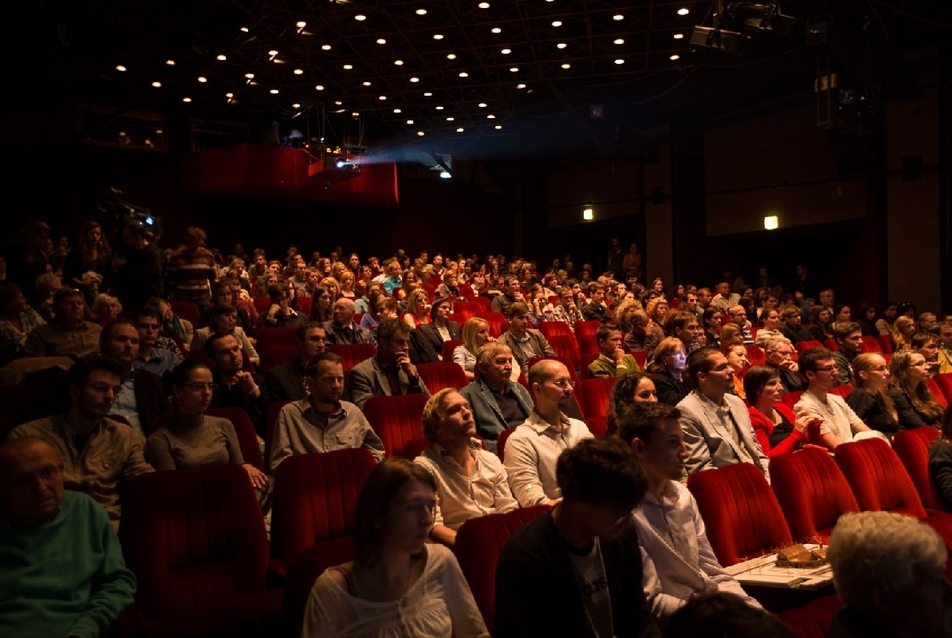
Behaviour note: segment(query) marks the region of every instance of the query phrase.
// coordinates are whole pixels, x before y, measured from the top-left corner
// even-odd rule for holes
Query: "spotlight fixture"
[[[127,70],[127,68],[125,66],[121,65],[118,65],[115,67],[117,71],[122,72],[128,71]]]
[[[501,28],[497,27],[495,27],[491,29],[491,31],[493,34],[497,34],[501,33]]]
[[[354,16],[354,17],[356,21],[361,21],[361,22],[366,20],[366,16],[362,14],[358,14]]]
[[[166,60],[166,64],[170,66],[175,66],[175,61],[171,59],[167,59],[169,60]]]
[[[293,72],[293,74],[297,75],[301,75],[305,72],[301,69],[294,69]]]
[[[199,76],[196,80],[200,83],[206,83],[208,79],[203,76]]]
[[[307,23],[304,21],[298,21],[297,23],[296,21],[296,26],[298,29],[302,29],[306,27]]]
[[[221,54],[217,55],[216,59],[220,61],[224,61],[227,60],[227,56],[224,54]]]
[[[161,88],[162,84],[158,81],[154,81],[151,85],[152,86],[155,88]]]
[[[417,135],[421,137],[425,135],[424,131],[417,131]]]
[[[325,87],[322,85],[316,85],[315,88],[315,90],[319,91],[323,91]]]
[[[684,16],[689,14],[689,9],[685,7],[682,7],[677,10],[677,14],[681,16]]]
[[[189,103],[193,100],[189,97],[183,97],[183,99],[182,101],[186,103]]]
[[[582,212],[582,216],[584,221],[592,221],[594,218],[594,211],[593,206],[589,205],[584,207]]]
[[[378,38],[375,42],[379,45],[385,45],[387,41],[383,38]]]
[[[394,61],[394,65],[398,66],[402,66],[404,64],[403,60],[398,59]]]

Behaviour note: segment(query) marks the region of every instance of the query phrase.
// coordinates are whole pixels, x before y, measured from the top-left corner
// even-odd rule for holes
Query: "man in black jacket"
[[[654,637],[661,635],[651,616],[642,586],[642,561],[637,535],[631,523],[631,510],[640,503],[647,491],[646,475],[629,448],[619,441],[607,438],[585,440],[562,453],[557,464],[557,481],[563,498],[551,511],[539,516],[513,534],[501,552],[496,572],[495,624],[493,635],[499,638],[518,636]]]

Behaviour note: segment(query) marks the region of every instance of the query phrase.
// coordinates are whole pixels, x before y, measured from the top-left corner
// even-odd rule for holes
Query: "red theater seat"
[[[944,396],[947,401],[952,402],[952,373],[945,373],[941,374],[937,374],[933,379],[933,380]],[[937,395],[937,401],[939,398]]]
[[[570,336],[574,339],[575,335],[569,324],[561,321],[547,321],[539,323],[539,331],[545,336],[547,340],[550,340],[552,336],[557,335]]]
[[[814,340],[803,340],[805,341],[800,341],[795,344],[795,347],[798,353],[801,354],[806,350],[812,348],[820,348],[824,347],[820,341]]]
[[[461,389],[469,383],[461,366],[451,361],[418,364],[417,369],[422,380],[431,395],[445,388]]]
[[[260,362],[258,367],[259,371],[263,373],[274,368],[290,362],[297,356],[297,351],[296,347],[289,347],[285,345],[271,345],[266,348],[259,350],[259,354]]]
[[[463,345],[462,340],[451,340],[443,342],[442,351],[443,362],[453,362],[453,353],[457,347]]]
[[[746,348],[748,359],[751,365],[765,365],[766,361],[764,350],[755,344],[746,346]]]
[[[607,416],[612,390],[619,377],[610,377],[608,378],[588,379],[583,381],[575,395],[581,412],[586,419]]]
[[[258,330],[256,334],[257,338],[255,344],[256,349],[265,349],[273,345],[296,348],[296,337],[295,339],[296,328],[288,327],[269,327]]]
[[[180,318],[188,321],[197,327],[201,320],[201,313],[199,308],[195,303],[187,301],[172,301],[170,305],[172,312]]]
[[[882,353],[883,351],[880,343],[875,336],[864,335],[862,338],[862,352],[867,353]]]
[[[359,363],[376,355],[376,347],[372,344],[333,344],[327,346],[327,350],[336,354],[341,357],[343,369],[345,375],[355,366]]]
[[[346,563],[355,559],[351,540],[348,536],[345,542],[330,544],[318,544],[305,549],[288,567],[285,581],[283,601],[283,617],[279,635],[283,638],[300,638],[302,631],[304,614],[310,593],[316,580],[327,568]]]
[[[373,429],[383,442],[387,456],[400,455],[406,443],[414,439],[423,438],[422,417],[427,398],[424,394],[411,394],[402,396],[377,396],[369,398],[364,405],[363,412]]]
[[[549,343],[556,354],[566,365],[570,369],[574,371],[579,369],[580,364],[580,352],[574,336],[570,334],[568,335],[561,335],[557,334],[548,339]]]
[[[859,507],[864,511],[892,511],[922,519],[926,518],[926,512],[910,477],[897,456],[887,442],[877,438],[840,444],[835,451],[836,462],[842,471],[856,498]]]
[[[494,338],[498,338],[509,330],[509,324],[503,313],[494,311],[484,311],[477,312],[477,316],[488,322],[490,327],[490,333]]]
[[[893,449],[907,471],[925,508],[937,510],[946,510],[943,502],[937,491],[929,470],[929,447],[934,440],[940,436],[940,432],[936,428],[926,427],[922,427],[909,430],[903,430],[895,434],[893,438]]]

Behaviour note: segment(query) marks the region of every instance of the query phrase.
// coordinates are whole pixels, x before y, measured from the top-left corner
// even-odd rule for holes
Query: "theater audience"
[[[28,334],[35,328],[46,323],[44,319],[27,304],[26,298],[17,284],[8,283],[0,285],[0,367],[23,355],[23,348],[27,340]]]
[[[571,378],[565,365],[556,360],[546,359],[534,364],[529,373],[529,382],[535,404],[532,412],[526,421],[517,427],[507,440],[504,461],[509,477],[512,492],[522,507],[544,504],[554,504],[561,495],[556,478],[556,463],[561,452],[578,444],[582,440],[593,437],[584,422],[566,416],[563,411],[571,404],[573,389]]]
[[[406,307],[407,311],[403,317],[403,321],[412,329],[418,328],[423,325],[431,322],[430,311],[430,307],[428,303],[428,292],[422,288],[417,288],[408,294]]]
[[[540,331],[531,328],[528,319],[528,308],[526,304],[521,302],[514,302],[508,306],[509,330],[500,336],[499,341],[511,349],[513,358],[519,365],[522,370],[527,370],[529,361],[534,358],[541,357],[555,357],[556,353],[545,337]]]
[[[333,303],[333,319],[324,324],[327,345],[342,344],[368,344],[373,342],[373,335],[370,329],[358,325],[353,319],[355,312],[355,304],[351,299],[341,298]]]
[[[491,451],[496,453],[496,441],[503,430],[516,428],[529,417],[533,408],[533,401],[528,392],[521,384],[511,380],[511,370],[513,362],[511,350],[500,342],[490,342],[478,348],[476,356],[479,378],[474,380],[459,392],[468,402],[474,416],[477,432]]]
[[[743,401],[729,392],[733,387],[733,373],[727,358],[715,348],[705,347],[691,354],[688,364],[689,373],[696,388],[676,405],[681,413],[680,421],[689,455],[684,465],[688,474],[738,463],[752,463],[766,475],[768,460],[754,436],[748,411]]]
[[[595,336],[597,345],[599,349],[599,356],[587,367],[590,373],[594,378],[620,377],[633,372],[639,372],[640,368],[632,355],[626,353],[623,347],[624,334],[617,326],[603,325],[597,329]]]
[[[157,374],[134,367],[134,363],[139,354],[139,340],[137,327],[129,319],[120,319],[106,325],[101,332],[100,348],[102,356],[119,366],[122,382],[115,401],[109,414],[129,423],[135,431],[146,437],[158,427],[162,415],[168,411],[168,402],[164,393],[162,380]]]
[[[678,338],[684,345],[688,354],[702,347],[703,331],[695,315],[687,310],[678,310],[668,312],[662,323],[666,336]]]
[[[940,367],[939,356],[939,341],[936,335],[931,332],[919,332],[912,336],[910,344],[910,351],[916,353],[920,354],[925,358],[930,377],[938,372]]]
[[[120,366],[97,355],[92,355],[77,362],[67,373],[67,384],[70,403],[66,412],[27,423],[14,428],[9,435],[10,439],[32,436],[41,438],[52,446],[63,463],[63,476],[67,489],[85,492],[105,508],[114,528],[118,529],[121,511],[121,503],[125,485],[137,475],[153,471],[144,458],[145,438],[127,425],[107,418],[121,387],[122,379]]]
[[[522,291],[518,277],[509,276],[504,279],[504,287],[501,294],[497,295],[492,302],[492,310],[501,313],[507,317],[509,314],[509,308],[511,304],[518,302],[525,304],[525,297]]]
[[[857,322],[860,326],[863,336],[870,336],[875,337],[879,335],[879,331],[876,325],[877,317],[876,308],[868,303],[862,303],[859,308]]]
[[[669,337],[662,340],[655,349],[651,360],[646,369],[650,375],[656,389],[658,401],[670,405],[676,405],[691,391],[685,383],[685,373],[687,354],[684,345],[679,339]]]
[[[852,364],[855,387],[846,398],[846,403],[864,423],[873,429],[882,432],[890,439],[900,428],[897,410],[890,395],[889,379],[890,375],[889,367],[883,357],[876,353],[863,353],[854,358]]]
[[[77,246],[66,255],[63,267],[63,279],[67,286],[77,288],[83,291],[86,303],[91,304],[99,291],[108,289],[112,273],[111,253],[108,241],[99,222],[87,221],[81,227],[78,234]]]
[[[898,315],[898,303],[891,301],[887,301],[881,317],[876,320],[875,324],[880,336],[891,336],[893,324]]]
[[[88,495],[65,487],[71,477],[64,478],[64,463],[55,449],[41,437],[25,436],[0,444],[0,563],[3,567],[0,571],[0,635],[27,638],[105,636],[110,635],[121,612],[133,603],[136,586],[135,576],[126,567],[118,540],[106,512]]]
[[[586,321],[596,320],[604,323],[610,320],[611,316],[610,310],[605,302],[605,286],[596,282],[591,282],[588,287],[588,291],[591,298],[588,304],[585,304],[581,309],[582,316]]]
[[[791,408],[781,402],[784,390],[777,368],[757,365],[750,368],[744,377],[743,382],[748,404],[748,411],[755,435],[765,455],[769,458],[796,450],[805,442],[818,439],[820,422],[818,418],[806,416],[797,418]]]
[[[808,381],[808,387],[794,407],[794,412],[799,417],[810,416],[822,419],[820,430],[820,443],[834,453],[839,444],[853,440],[863,433],[871,430],[846,403],[842,397],[829,393],[837,384],[837,368],[831,351],[825,348],[809,348],[802,353],[799,361],[800,369]]]
[[[82,293],[77,289],[61,288],[53,296],[53,308],[55,317],[51,322],[37,325],[28,335],[22,351],[24,356],[33,357],[46,357],[67,356],[78,358],[91,354],[98,349],[101,330],[100,326],[84,320],[85,312],[85,305]]]
[[[559,294],[559,303],[554,306],[551,317],[546,320],[561,321],[568,324],[571,329],[576,322],[584,320],[580,310],[576,303],[574,294],[571,288],[563,287]]]
[[[733,387],[731,391],[737,396],[746,400],[746,395],[743,383],[742,375],[750,365],[747,355],[747,348],[743,345],[736,344],[722,348],[722,352],[726,357],[733,373]]]
[[[627,408],[639,402],[658,402],[655,386],[651,378],[643,372],[635,372],[620,377],[612,387],[608,409],[607,424],[607,433],[610,437],[616,432]]]
[[[430,538],[451,547],[455,544],[456,532],[465,520],[494,513],[503,513],[519,507],[510,490],[506,471],[498,457],[483,448],[476,436],[476,422],[468,401],[462,394],[451,388],[438,391],[428,400],[423,413],[423,431],[432,445],[413,461],[424,467],[432,474],[437,486],[437,501]]]
[[[331,294],[325,288],[318,286],[313,290],[311,308],[309,314],[309,320],[315,322],[323,324],[333,319],[332,300]]]
[[[139,347],[138,354],[132,364],[134,368],[150,372],[161,378],[172,371],[181,361],[171,350],[158,346],[161,323],[160,313],[153,307],[148,305],[140,308],[131,315],[138,333],[139,341]]]
[[[511,638],[527,636],[622,636],[656,637],[660,634],[650,612],[643,587],[643,568],[638,536],[630,520],[632,509],[642,501],[648,488],[645,474],[628,446],[616,439],[601,438],[583,441],[560,454],[555,471],[558,491],[565,496],[552,510],[541,514],[512,534],[499,555],[495,577],[495,624],[492,634],[497,638]]]
[[[810,330],[802,326],[802,310],[798,307],[792,304],[784,307],[781,313],[783,321],[780,329],[782,334],[793,344],[803,341],[814,340],[814,336]]]
[[[777,371],[781,380],[785,392],[793,392],[805,389],[805,383],[799,372],[799,363],[795,358],[796,352],[791,342],[785,338],[775,338],[767,339],[763,347],[766,364]]]
[[[895,407],[900,428],[909,429],[925,426],[937,427],[941,421],[943,409],[928,386],[929,372],[929,365],[922,354],[909,351],[895,352],[890,364],[890,385],[889,396]]]
[[[488,638],[489,634],[467,583],[451,550],[440,544],[425,543],[433,522],[437,499],[437,485],[428,469],[404,459],[389,458],[373,469],[363,485],[356,504],[353,539],[355,561],[326,569],[316,581],[307,600],[302,636],[432,636],[464,638]]]
[[[231,334],[213,334],[206,342],[204,350],[206,355],[213,364],[213,378],[215,386],[210,407],[236,407],[245,411],[251,419],[259,435],[263,435],[265,431],[266,419],[270,406],[263,377],[258,372],[244,370],[241,348],[238,340]]]
[[[260,365],[259,355],[244,329],[237,325],[238,317],[237,309],[229,304],[218,304],[210,312],[212,322],[209,326],[195,330],[193,339],[189,350],[202,350],[210,336],[214,334],[222,335],[227,334],[235,337],[238,341],[244,354],[253,365]]]
[[[392,396],[421,393],[429,397],[429,392],[410,358],[410,328],[398,319],[389,319],[380,323],[377,329],[377,351],[375,356],[359,363],[350,370],[347,380],[347,390],[350,401],[362,409],[365,402],[372,396]]]
[[[858,323],[846,321],[835,324],[834,335],[838,348],[833,353],[833,358],[837,368],[837,385],[855,384],[852,374],[852,363],[856,356],[862,353],[862,330]]]
[[[296,327],[307,321],[306,316],[291,307],[292,295],[293,295],[291,287],[284,283],[276,283],[269,286],[267,291],[271,304],[267,311],[260,314],[257,326],[258,330],[276,327]],[[311,318],[314,319],[313,304]]]
[[[718,307],[709,307],[702,312],[701,320],[704,327],[705,338],[707,346],[720,347],[720,334],[722,327],[723,312]]]
[[[433,302],[430,312],[431,322],[420,326],[418,330],[418,336],[425,337],[434,350],[438,354],[439,360],[442,360],[442,351],[444,342],[454,340],[461,340],[462,332],[458,322],[448,320],[448,318],[452,311],[450,298],[438,298]]]
[[[298,401],[306,398],[308,393],[305,382],[305,370],[312,359],[319,354],[325,351],[326,335],[323,326],[314,322],[308,322],[298,327],[295,332],[296,355],[290,362],[269,369],[265,375],[269,401],[273,402]]]
[[[911,348],[911,340],[916,330],[916,325],[914,320],[907,316],[899,316],[893,323],[891,331],[894,352],[898,352]]]
[[[762,327],[757,332],[755,338],[755,344],[763,348],[764,344],[768,339],[776,337],[783,337],[784,335],[780,329],[781,319],[779,311],[774,308],[763,312],[760,318]]]
[[[90,308],[91,313],[96,323],[101,326],[116,320],[122,312],[122,306],[117,298],[105,293],[99,293],[95,297]]]
[[[832,310],[822,305],[816,305],[811,312],[811,323],[809,330],[814,340],[824,343],[828,339],[834,339],[833,328],[833,317]]]
[[[194,327],[192,323],[174,313],[170,303],[164,299],[158,298],[150,300],[149,305],[155,307],[161,315],[163,323],[162,330],[176,332],[187,352],[194,337]]]
[[[215,256],[205,248],[207,234],[200,227],[188,227],[186,231],[185,246],[173,253],[166,265],[170,296],[176,301],[188,301],[194,303],[201,309],[207,307],[211,300],[211,287],[217,279],[218,268]]]

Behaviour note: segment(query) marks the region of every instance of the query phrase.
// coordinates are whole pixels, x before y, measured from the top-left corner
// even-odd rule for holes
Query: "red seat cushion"
[[[422,415],[428,397],[422,394],[411,394],[402,396],[377,396],[369,398],[364,405],[363,412],[371,426],[383,443],[387,456],[401,455],[404,445],[410,440],[423,438]]]

